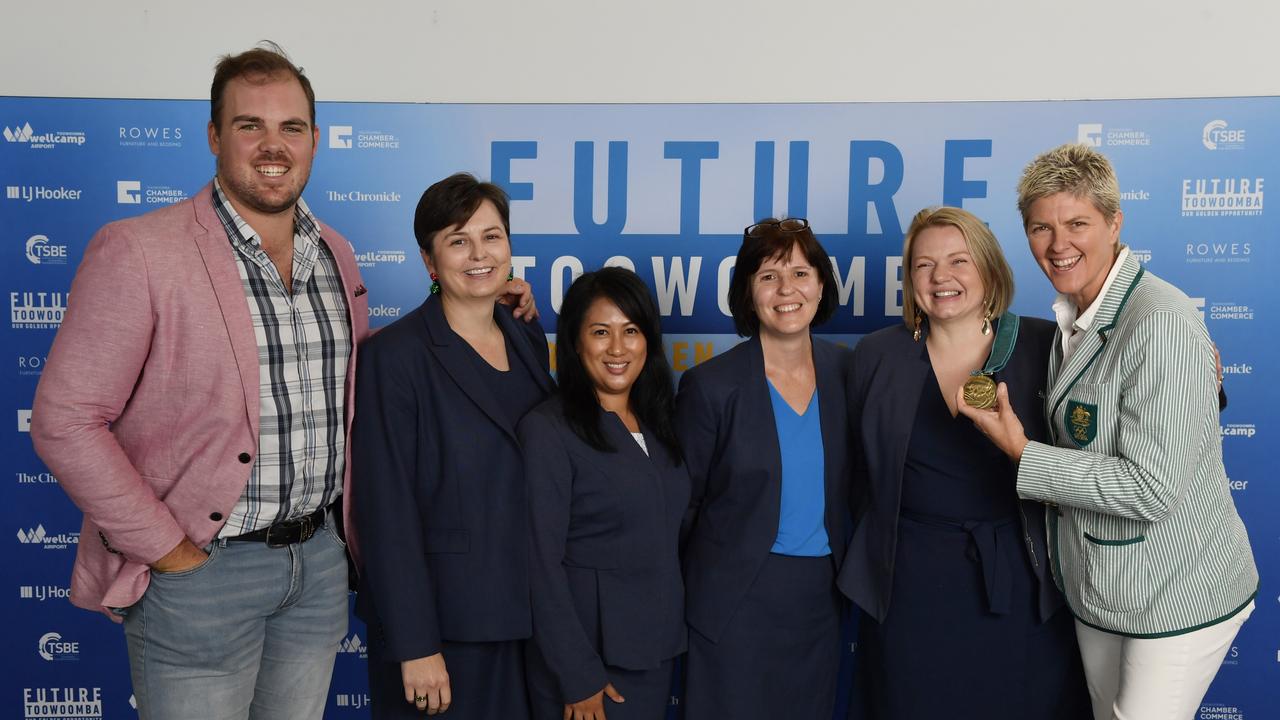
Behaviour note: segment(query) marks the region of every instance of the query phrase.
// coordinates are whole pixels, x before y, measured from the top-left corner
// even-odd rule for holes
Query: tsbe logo
[[[1262,177],[1190,178],[1182,180],[1182,217],[1254,216],[1263,214],[1264,181]]]
[[[79,660],[79,643],[66,640],[57,632],[48,632],[39,638],[37,650],[40,657],[46,661],[57,661],[62,662]]]
[[[86,141],[86,135],[81,131],[60,131],[37,132],[29,122],[11,127],[5,125],[1,134],[8,143],[22,144],[34,150],[48,150],[64,146],[83,146]]]
[[[342,654],[355,654],[363,659],[367,658],[368,646],[356,633],[352,633],[349,637],[345,638],[340,644],[338,652]]]
[[[1246,720],[1244,713],[1238,707],[1215,703],[1201,705],[1198,713],[1195,717],[1199,720]]]
[[[19,598],[22,599],[34,600],[42,602],[49,599],[65,599],[69,598],[69,587],[54,585],[24,585],[19,587]]]
[[[118,130],[118,144],[123,147],[150,148],[181,148],[183,144],[183,128],[175,126],[120,126]]]
[[[23,688],[24,720],[38,719],[49,720],[103,720],[102,691],[100,687],[51,687],[49,688]]]
[[[51,473],[46,471],[35,473],[29,473],[16,470],[15,475],[17,484],[22,485],[51,484],[58,484],[57,478]]]
[[[25,252],[28,262],[35,265],[66,265],[68,259],[67,246],[53,243],[46,235],[36,234],[27,239],[25,246]]]
[[[408,257],[403,250],[376,250],[357,253],[355,255],[358,266],[362,268],[369,268],[381,264],[393,264],[398,265],[404,263]]]
[[[1100,123],[1080,123],[1077,127],[1077,143],[1083,144],[1093,147],[1108,147],[1151,146],[1151,138],[1144,130],[1128,128],[1106,128]]]
[[[402,201],[402,194],[393,191],[367,192],[357,190],[343,191],[328,190],[326,194],[326,199],[331,202],[387,203],[398,203]]]
[[[146,204],[150,205],[173,204],[189,198],[189,194],[184,190],[163,185],[144,185],[140,180],[117,180],[117,204]]]
[[[1219,119],[1208,121],[1202,131],[1202,143],[1207,150],[1239,150],[1244,149],[1246,138],[1246,130],[1230,128],[1227,121]]]
[[[32,419],[32,409],[17,409],[17,430],[20,432],[29,433]]]
[[[34,528],[24,529],[18,529],[17,538],[21,544],[42,546],[46,550],[64,550],[78,543],[80,533],[62,533],[55,535],[48,534],[41,523]]]
[[[347,709],[361,709],[369,706],[369,695],[366,693],[339,693],[335,695],[335,703],[336,707]]]
[[[333,149],[372,149],[395,150],[400,148],[400,139],[391,133],[375,130],[356,130],[352,125],[330,125],[328,135],[328,148]]]
[[[35,185],[27,185],[23,186],[6,186],[5,196],[10,200],[24,201],[29,203],[39,201],[76,201],[81,199],[82,190],[62,186],[54,187]]]
[[[15,329],[57,329],[60,325],[66,310],[68,293],[47,291],[11,291],[10,295],[11,315],[11,326]]]

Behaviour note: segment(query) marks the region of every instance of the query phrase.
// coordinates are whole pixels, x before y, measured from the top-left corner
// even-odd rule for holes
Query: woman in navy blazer
[[[532,534],[531,573],[534,636],[527,655],[528,680],[534,718],[545,720],[661,720],[668,705],[673,659],[685,650],[686,634],[678,549],[679,528],[691,492],[672,424],[674,393],[661,335],[659,313],[646,285],[630,270],[608,268],[580,276],[567,291],[560,311],[556,351],[560,394],[534,409],[518,425],[530,490],[529,518]]]
[[[849,522],[846,446],[845,378],[850,352],[811,336],[810,329],[831,316],[837,302],[835,281],[828,256],[803,219],[765,220],[746,229],[728,294],[736,328],[749,340],[683,374],[677,401],[677,428],[693,484],[684,551],[687,617],[690,629],[684,708],[687,719],[828,718],[832,715],[841,649],[840,626],[841,600],[833,582],[846,545]]]
[[[981,220],[960,208],[935,208],[918,212],[906,234],[903,252],[904,323],[864,336],[854,348],[848,405],[856,452],[854,482],[859,491],[857,526],[839,580],[840,588],[862,609],[858,634],[856,695],[851,718],[1001,718],[1072,719],[1089,717],[1087,697],[1069,615],[1049,573],[1043,505],[1018,499],[1011,482],[1015,467],[950,406],[959,388],[979,370],[1008,386],[1012,404],[1028,419],[1027,431],[1037,437],[1048,436],[1041,409],[1053,324],[1006,312],[1013,295],[1013,276],[995,238]]]
[[[523,641],[531,635],[524,463],[514,428],[521,417],[553,391],[546,340],[538,323],[517,323],[505,306],[495,304],[508,282],[511,256],[507,198],[500,188],[460,173],[431,186],[423,195],[415,214],[415,232],[434,283],[431,296],[418,308],[376,334],[361,349],[353,443],[353,505],[363,564],[356,610],[369,626],[369,675],[372,715],[376,718],[418,717],[447,710],[450,718],[509,720],[529,717],[523,670]]]

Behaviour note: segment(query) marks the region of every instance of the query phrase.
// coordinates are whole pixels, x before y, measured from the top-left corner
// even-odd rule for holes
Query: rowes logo
[[[79,643],[64,640],[58,632],[47,632],[39,639],[37,649],[39,656],[46,661],[54,661],[63,662],[79,660]]]
[[[25,252],[28,262],[35,265],[66,265],[68,259],[67,246],[52,243],[46,235],[39,234],[31,236],[26,242]]]
[[[49,535],[40,523],[33,529],[24,530],[20,528],[17,532],[17,538],[21,544],[40,545],[46,550],[64,550],[73,545],[78,545],[79,533],[63,533],[56,535]]]
[[[181,127],[171,126],[120,126],[118,132],[118,145],[125,147],[164,148],[181,148],[183,144],[183,133]]]
[[[53,585],[24,585],[19,587],[19,599],[25,599],[36,600],[42,602],[48,599],[65,599],[69,598],[69,587]]]
[[[358,266],[362,268],[368,268],[380,264],[394,264],[398,265],[406,262],[407,256],[405,252],[401,250],[379,250],[357,253],[355,256]]]
[[[186,191],[168,186],[160,185],[147,185],[144,190],[142,181],[137,180],[117,180],[117,204],[146,204],[150,205],[173,204],[186,199],[190,196]]]
[[[42,370],[47,358],[43,355],[19,355],[16,360],[17,368],[17,374],[21,376],[38,376],[42,374]]]
[[[1101,123],[1082,123],[1077,125],[1077,143],[1095,147],[1151,146],[1151,138],[1145,131],[1128,128],[1104,128]]]
[[[29,185],[25,186],[6,186],[6,199],[24,201],[29,203],[37,201],[76,201],[81,199],[83,190],[63,187],[51,188],[53,187]]]
[[[1202,133],[1202,143],[1207,150],[1239,150],[1244,149],[1246,138],[1246,129],[1230,129],[1226,120],[1216,119],[1205,124]]]
[[[100,687],[53,687],[51,688],[23,688],[24,720],[36,719],[47,720],[103,720],[102,691]]]
[[[1198,178],[1184,179],[1182,183],[1182,217],[1255,216],[1263,214],[1264,177],[1247,178]]]
[[[369,695],[366,693],[340,693],[335,695],[335,706],[348,709],[361,709],[369,706]]]
[[[1198,720],[1247,720],[1244,714],[1238,707],[1214,703],[1202,705],[1195,717]]]
[[[3,127],[2,135],[7,142],[26,144],[31,149],[39,149],[46,150],[61,146],[83,146],[87,140],[84,133],[80,131],[57,131],[37,133],[28,122],[11,128],[7,125]]]
[[[11,291],[10,295],[11,315],[11,326],[15,329],[57,329],[60,325],[66,310],[66,305],[69,294],[65,292],[35,291]]]
[[[400,149],[400,139],[393,134],[374,130],[356,130],[350,125],[330,125],[328,133],[328,148],[333,149],[382,149],[389,150]]]
[[[363,658],[367,658],[368,646],[357,634],[353,633],[341,642],[338,652],[345,654],[356,654]]]

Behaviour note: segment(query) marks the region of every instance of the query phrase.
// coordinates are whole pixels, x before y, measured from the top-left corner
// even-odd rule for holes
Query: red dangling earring
[[[430,287],[430,294],[435,295],[440,293],[440,286],[438,280],[438,276],[435,272],[431,272],[430,277],[433,281]]]

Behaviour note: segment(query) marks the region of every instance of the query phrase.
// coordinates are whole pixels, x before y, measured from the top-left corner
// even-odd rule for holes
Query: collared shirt
[[[1102,302],[1113,284],[1130,252],[1127,246],[1123,246],[1116,257],[1103,285],[1095,299],[1085,311],[1077,315],[1078,309],[1067,295],[1060,293],[1056,296],[1052,306],[1061,335],[1061,347],[1064,365],[1078,344],[1080,340],[1091,327]]]
[[[279,521],[301,517],[333,501],[341,492],[345,466],[345,386],[352,341],[346,299],[335,259],[321,238],[319,222],[300,198],[295,209],[292,266],[292,293],[287,292],[281,276],[260,243],[260,237],[234,209],[215,178],[213,204],[227,234],[245,293],[258,346],[259,368],[259,426],[258,449],[248,484],[218,536],[231,537],[263,528]]]

